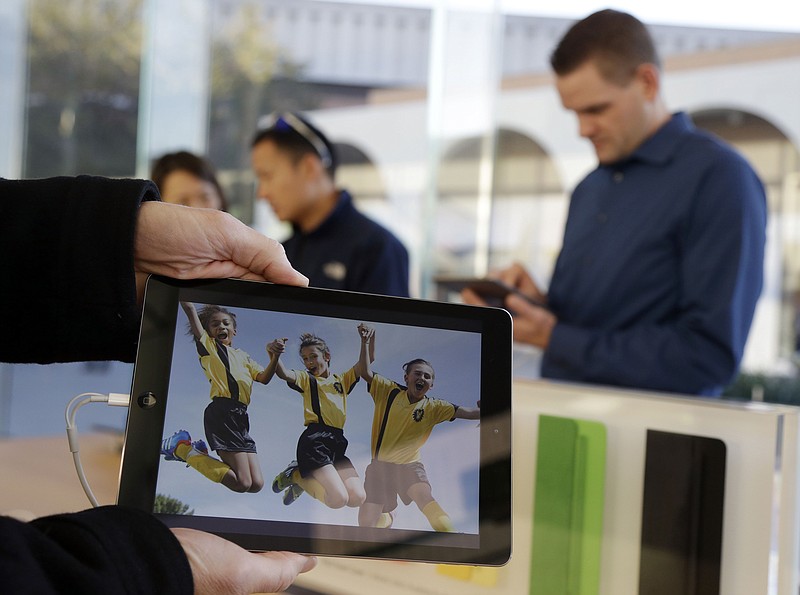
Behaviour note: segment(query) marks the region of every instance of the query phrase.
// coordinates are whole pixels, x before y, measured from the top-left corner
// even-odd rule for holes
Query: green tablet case
[[[602,423],[575,419],[541,415],[539,421],[534,501],[533,535],[529,595],[596,595],[599,591],[601,544],[603,523],[606,446],[606,429]]]

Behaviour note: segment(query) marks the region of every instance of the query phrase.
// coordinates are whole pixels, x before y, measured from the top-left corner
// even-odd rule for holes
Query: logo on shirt
[[[423,420],[424,414],[424,409],[422,408],[418,408],[413,411],[413,412],[412,416],[415,422],[419,422]]]
[[[347,268],[344,263],[337,261],[331,261],[324,264],[322,268],[325,275],[332,280],[341,281],[345,279],[347,272]]]
[[[335,382],[333,385],[337,393],[343,394],[343,387],[341,383],[339,382]]]

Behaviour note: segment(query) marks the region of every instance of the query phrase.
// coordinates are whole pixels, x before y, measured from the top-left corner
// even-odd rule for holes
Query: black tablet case
[[[639,595],[720,595],[720,583],[726,454],[726,446],[722,440],[706,437],[648,430],[647,437],[642,519]]]

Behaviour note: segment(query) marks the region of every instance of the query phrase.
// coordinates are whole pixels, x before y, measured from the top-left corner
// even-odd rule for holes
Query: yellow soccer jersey
[[[376,404],[373,419],[371,443],[373,458],[381,461],[399,464],[415,462],[420,460],[420,450],[428,438],[434,426],[445,421],[451,421],[455,418],[456,406],[446,401],[426,396],[416,403],[410,403],[406,387],[379,375],[375,374],[369,387],[369,392]],[[387,407],[390,395],[395,389],[399,389],[391,403],[387,417]]]
[[[249,406],[253,380],[265,369],[251,358],[247,352],[231,347],[227,347],[216,341],[203,331],[201,337],[195,341],[201,365],[210,383],[210,397],[228,397]]]
[[[342,374],[329,374],[328,378],[315,377],[305,370],[293,370],[296,377],[296,382],[288,385],[302,394],[304,403],[304,426],[313,423],[320,423],[337,428],[343,429],[345,425],[347,397],[350,393],[360,378],[353,367]]]

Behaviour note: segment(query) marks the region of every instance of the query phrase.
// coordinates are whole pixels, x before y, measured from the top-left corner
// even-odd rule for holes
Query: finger
[[[519,263],[515,262],[510,266],[504,269],[495,272],[492,276],[504,283],[512,287],[518,288],[521,282],[527,275],[527,274],[523,266]]]
[[[511,294],[505,301],[507,308],[511,311],[514,318],[513,333],[514,340],[528,343],[541,348],[546,348],[549,343],[552,331],[557,321],[556,317],[547,309],[532,304],[523,297]]]
[[[461,297],[464,303],[472,305],[483,306],[487,306],[488,304],[486,301],[479,297],[477,293],[469,289],[464,289],[461,293]]]
[[[513,293],[506,296],[505,303],[506,307],[511,310],[514,315],[527,317],[536,316],[539,311],[543,311],[544,309],[538,306],[532,304],[522,296]]]
[[[233,262],[246,268],[249,272],[263,279],[276,283],[289,285],[308,286],[308,279],[292,267],[287,258],[283,247],[280,243],[242,224],[244,228],[237,237],[241,239],[233,245],[232,258]]]
[[[524,294],[538,301],[545,301],[546,298],[539,288],[535,281],[522,264],[517,262],[505,269],[496,273],[495,277],[503,283],[518,290]]]
[[[317,557],[285,552],[266,552],[253,554],[251,559],[252,565],[251,571],[248,573],[252,581],[251,592],[280,592],[286,590],[292,585],[299,574],[312,570],[317,564]]]

